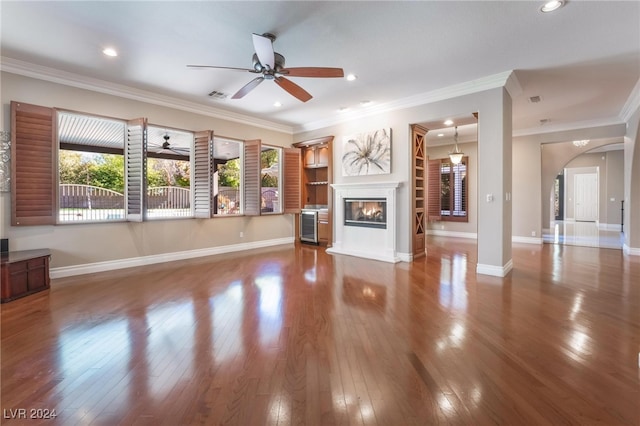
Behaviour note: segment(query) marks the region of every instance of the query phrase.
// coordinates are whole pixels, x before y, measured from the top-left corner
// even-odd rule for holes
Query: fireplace
[[[377,182],[357,183],[333,183],[335,213],[333,246],[327,249],[327,253],[349,255],[395,263],[401,261],[396,251],[396,208],[396,192],[401,183],[397,182]]]
[[[354,226],[376,228],[386,229],[387,216],[386,209],[386,198],[344,198],[344,226]]]

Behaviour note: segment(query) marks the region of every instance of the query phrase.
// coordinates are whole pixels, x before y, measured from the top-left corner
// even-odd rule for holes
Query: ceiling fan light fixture
[[[552,1],[547,1],[540,9],[541,12],[546,13],[552,12],[559,9],[564,5],[564,1],[562,0],[550,0]]]

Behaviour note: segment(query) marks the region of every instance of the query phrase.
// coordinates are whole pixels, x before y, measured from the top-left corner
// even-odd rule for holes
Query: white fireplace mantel
[[[401,261],[396,252],[396,221],[397,213],[396,192],[401,182],[373,182],[371,183],[344,183],[331,185],[334,191],[334,226],[335,234],[332,248],[327,249],[327,253],[344,254],[395,263]],[[344,226],[344,200],[348,198],[385,198],[387,205],[387,222],[386,229],[362,227]]]

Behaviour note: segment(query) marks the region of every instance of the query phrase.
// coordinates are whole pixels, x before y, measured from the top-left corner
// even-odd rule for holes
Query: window
[[[12,184],[11,225],[51,225],[62,223],[118,221],[143,221],[149,218],[193,217],[206,218],[223,215],[252,215],[299,212],[300,157],[298,149],[261,146],[260,140],[241,141],[214,136],[211,130],[193,132],[148,125],[146,118],[120,120],[11,101]],[[286,191],[280,192],[284,184]]]
[[[453,164],[449,159],[429,160],[428,188],[429,190],[428,201],[428,211],[430,220],[452,221],[468,221],[468,214],[467,210],[468,202],[468,157],[463,157],[462,161],[458,164]]]
[[[280,175],[281,153],[282,149],[263,145],[261,149],[261,214],[270,213],[282,213],[280,198],[280,186],[281,180]]]
[[[242,162],[243,143],[239,141],[216,136],[214,139],[213,158],[213,164],[214,174],[213,178],[214,212],[215,215],[238,215],[243,213],[242,192],[243,160]]]
[[[193,217],[192,200],[191,172],[192,168],[191,162],[194,137],[193,133],[174,129],[163,128],[149,125],[147,131],[147,158],[146,177],[147,182],[146,197],[146,218]]]
[[[58,191],[59,197],[58,221],[62,223],[69,222],[79,222],[125,220],[124,202],[125,168],[124,150],[126,122],[118,120],[72,113],[60,111],[58,115],[58,137],[59,141],[58,162]]]

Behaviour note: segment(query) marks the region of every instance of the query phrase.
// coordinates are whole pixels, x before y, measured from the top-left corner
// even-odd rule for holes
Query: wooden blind
[[[127,137],[125,153],[126,175],[126,196],[127,220],[132,221],[139,222],[143,221],[146,208],[146,169],[147,163],[146,159],[147,139],[147,118],[140,118],[128,121],[127,126]]]
[[[193,174],[194,178],[194,196],[193,200],[194,206],[194,214],[196,218],[210,218],[214,216],[213,199],[213,178],[214,174],[213,165],[213,139],[214,135],[213,131],[201,131],[195,133],[194,152],[194,170]]]
[[[56,132],[55,111],[50,108],[11,101],[11,134],[12,152],[11,177],[12,225],[51,225],[56,223],[57,180],[56,175]]]
[[[261,178],[260,180],[261,166],[260,156],[261,150],[261,140],[251,140],[249,141],[244,141],[244,156],[242,165],[244,197],[243,200],[244,204],[243,215],[260,215],[261,207]]]
[[[300,213],[301,207],[301,150],[297,148],[284,148],[283,151],[284,162],[283,180],[282,184],[283,192],[283,205],[284,213]]]
[[[440,198],[441,194],[440,183],[441,160],[428,160],[428,173],[427,178],[428,180],[427,185],[428,189],[427,200],[428,221],[440,220],[441,215]]]

